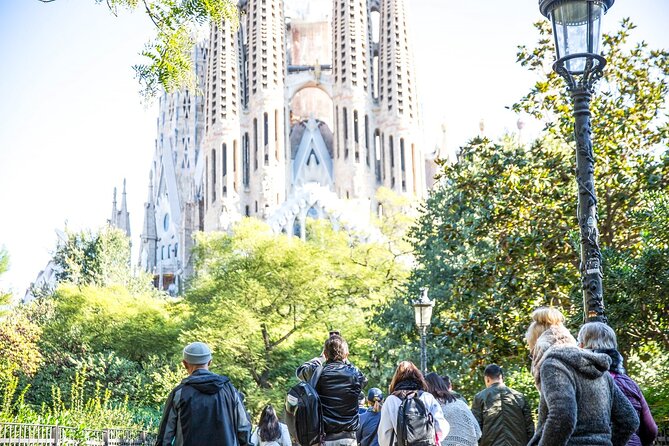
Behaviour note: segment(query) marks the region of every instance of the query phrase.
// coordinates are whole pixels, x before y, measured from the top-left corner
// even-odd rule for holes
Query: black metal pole
[[[602,283],[601,253],[599,243],[597,204],[594,183],[594,156],[591,138],[591,114],[590,110],[591,90],[590,85],[580,85],[571,87],[570,91],[574,104],[576,151],[576,176],[578,187],[578,204],[577,213],[580,230],[581,260],[580,266],[584,308],[584,322],[590,322],[595,321],[606,322],[604,311]]]
[[[427,373],[427,363],[426,340],[426,328],[427,327],[423,326],[420,328],[421,332],[421,370],[424,374]]]

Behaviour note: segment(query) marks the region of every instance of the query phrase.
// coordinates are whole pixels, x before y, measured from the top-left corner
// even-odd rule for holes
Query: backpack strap
[[[324,365],[319,365],[314,371],[313,375],[309,381],[310,386],[318,393],[317,389],[316,387],[324,369]],[[325,441],[324,423],[322,420],[320,424],[321,428],[319,442],[320,445],[323,445]],[[320,401],[319,404],[320,406]]]
[[[316,390],[316,387],[323,371],[325,366],[321,365],[315,369],[313,374],[310,380],[309,381],[310,385]]]

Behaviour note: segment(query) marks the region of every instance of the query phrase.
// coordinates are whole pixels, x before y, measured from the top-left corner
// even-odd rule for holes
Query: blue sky
[[[144,14],[123,12],[114,18],[105,5],[91,0],[59,0],[45,4],[35,0],[0,0],[0,162],[0,243],[10,252],[10,271],[0,278],[0,287],[21,294],[47,262],[56,244],[55,229],[68,225],[71,229],[98,228],[110,217],[113,187],[121,188],[123,178],[127,178],[133,242],[137,247],[142,221],[142,206],[147,194],[149,166],[153,155],[157,111],[155,106],[142,104],[131,66],[142,61],[138,53],[153,34],[152,24]],[[479,122],[483,118],[487,135],[498,136],[507,130],[514,131],[518,117],[505,108],[526,93],[534,78],[514,62],[517,44],[533,44],[536,38],[532,23],[541,19],[537,0],[407,0],[411,21],[419,88],[427,145],[433,146],[441,124],[446,123],[448,148],[454,149],[479,132]],[[623,17],[630,17],[638,26],[632,40],[646,40],[654,48],[669,48],[669,0],[617,0],[604,20],[604,31],[615,29]]]

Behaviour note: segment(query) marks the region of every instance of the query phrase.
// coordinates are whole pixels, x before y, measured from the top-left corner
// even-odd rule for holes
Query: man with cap
[[[366,412],[360,415],[360,422],[357,434],[357,441],[360,446],[379,446],[377,432],[380,419],[380,414],[384,396],[381,390],[377,388],[372,388],[368,391],[367,400],[370,406]]]
[[[250,444],[251,426],[240,394],[227,377],[218,375],[208,370],[212,360],[211,351],[205,343],[195,342],[186,346],[183,351],[183,364],[189,375],[168,395],[155,446],[173,446],[246,446]]]

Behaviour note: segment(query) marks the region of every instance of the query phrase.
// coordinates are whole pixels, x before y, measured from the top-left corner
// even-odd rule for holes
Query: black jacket
[[[366,378],[356,367],[347,362],[326,362],[316,387],[322,406],[325,435],[346,432],[354,435],[359,426],[358,403],[358,397],[366,383]],[[308,381],[316,369],[324,364],[324,358],[317,357],[297,368],[297,377],[304,381]]]
[[[170,394],[167,400],[157,439],[156,446],[172,445],[177,446],[246,446],[250,444],[251,425],[238,392],[227,377],[218,375],[203,369],[198,369],[180,383]]]

